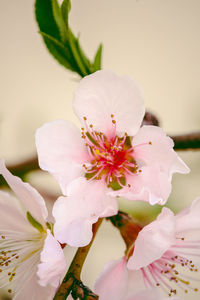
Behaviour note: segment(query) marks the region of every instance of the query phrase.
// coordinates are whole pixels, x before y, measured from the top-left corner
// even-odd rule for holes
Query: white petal
[[[67,184],[76,178],[81,176],[83,172],[82,164],[88,160],[88,156],[87,151],[82,138],[81,137],[81,132],[77,129],[75,125],[67,121],[62,120],[58,120],[53,122],[44,124],[42,127],[37,130],[36,135],[36,145],[38,153],[40,167],[44,170],[48,171],[56,178],[60,185],[64,194],[66,194],[66,190]]]
[[[116,121],[117,128],[117,132],[122,133],[126,132],[130,135],[134,135],[138,130],[142,121],[144,114],[143,92],[137,83],[127,76],[118,76],[108,71],[97,71],[97,72],[86,77],[81,80],[79,85],[75,92],[75,96],[73,105],[75,113],[79,118],[82,123],[83,121],[83,117],[87,117],[88,125],[93,124],[95,130],[106,133],[111,133],[113,126],[111,118],[111,114],[113,114]]]
[[[143,228],[139,233],[137,238],[135,242],[135,246],[133,254],[130,258],[128,262],[127,267],[132,270],[136,270],[146,266],[158,259],[168,250],[175,240],[175,219],[174,215],[169,208],[163,208],[161,213],[156,220],[151,223]]]
[[[125,297],[127,291],[128,281],[128,271],[126,265],[126,259],[124,258],[116,261],[112,261],[105,265],[105,266],[95,284],[95,288],[94,289],[95,293],[99,295],[99,300],[106,300],[110,299],[117,300],[123,300]]]
[[[31,280],[27,282],[24,282],[23,288],[20,289],[18,294],[12,298],[14,299],[12,300],[34,300],[38,299],[43,300],[52,300],[55,294],[56,290],[55,288],[50,286],[46,287],[43,287],[38,284],[36,273]]]
[[[37,274],[39,278],[39,281],[38,281],[41,286],[46,286],[49,284],[57,288],[66,270],[66,264],[64,254],[62,249],[60,245],[57,241],[53,236],[49,230],[47,230],[47,236],[44,243],[44,247],[42,251],[40,256],[41,262],[38,266],[38,269]]]
[[[11,174],[6,167],[4,162],[2,159],[0,162],[0,175],[1,173],[13,191],[16,195],[22,202],[26,210],[30,212],[33,217],[43,225],[44,225],[48,214],[46,206],[44,200],[41,195],[37,192],[37,190],[27,183],[25,183],[18,177]]]
[[[189,169],[173,149],[174,144],[172,139],[166,135],[160,127],[154,126],[144,126],[140,128],[137,134],[133,139],[132,144],[134,148],[134,158],[137,160],[141,160],[144,164],[149,165],[159,166],[159,167],[162,172],[166,172],[171,181],[171,175],[176,172],[181,173],[188,173]],[[151,144],[148,143],[151,142]]]
[[[1,231],[6,230],[24,231],[24,228],[27,228],[27,231],[29,226],[32,228],[20,209],[16,199],[7,193],[2,191],[0,191],[0,229]],[[13,222],[14,219],[14,224]]]
[[[87,245],[90,241],[92,237],[92,224],[96,222],[99,217],[103,217],[110,216],[116,214],[118,209],[116,199],[106,196],[104,188],[104,184],[98,181],[92,181],[88,182],[85,178],[81,178],[74,181],[69,187],[69,192],[68,197],[60,197],[55,203],[53,209],[53,215],[55,219],[54,230],[55,237],[62,243],[66,243],[72,246],[78,247]]]

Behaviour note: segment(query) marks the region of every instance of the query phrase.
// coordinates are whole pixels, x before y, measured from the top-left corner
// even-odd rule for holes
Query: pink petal
[[[52,300],[55,294],[56,290],[55,288],[50,286],[46,287],[43,287],[38,284],[36,274],[30,274],[32,275],[31,279],[27,278],[27,281],[26,278],[24,284],[14,296],[12,299],[15,300],[24,300],[28,299],[33,300],[39,299],[40,300]]]
[[[146,266],[158,259],[168,250],[175,240],[175,219],[174,215],[169,208],[163,208],[161,213],[155,221],[146,226],[140,231],[138,236],[135,242],[135,246],[133,254],[130,258],[127,264],[127,267],[132,270],[136,270]]]
[[[134,159],[141,161],[143,165],[151,165],[159,167],[160,171],[165,172],[168,176],[171,181],[171,175],[176,172],[181,173],[188,173],[189,169],[173,149],[174,144],[171,138],[166,135],[160,127],[154,126],[144,126],[140,128],[137,134],[133,139],[132,144],[134,148]],[[151,144],[148,143],[151,142]]]
[[[128,183],[130,184],[130,188],[124,188],[116,192],[110,192],[109,194],[114,196],[114,194],[125,198],[131,200],[135,200],[148,201],[152,205],[157,203],[162,205],[166,202],[171,191],[171,181],[169,177],[166,172],[163,172],[159,170],[158,166],[154,166],[150,165],[151,166],[144,166],[140,168],[141,172],[128,177]]]
[[[196,235],[199,236],[200,232],[200,198],[196,198],[192,203],[191,206],[184,210],[183,212],[176,215],[176,229],[177,235],[187,237],[191,235],[191,236],[191,238],[196,231]],[[193,234],[191,234],[191,232],[192,230]]]
[[[117,300],[123,300],[125,297],[127,291],[128,279],[128,271],[126,265],[126,259],[124,258],[116,261],[112,261],[105,265],[105,266],[95,284],[95,288],[94,289],[95,293],[99,295],[99,300],[106,300],[110,299]]]
[[[151,205],[158,203],[163,205],[167,200],[171,191],[171,183],[173,172],[186,173],[190,170],[179,157],[173,149],[173,141],[165,135],[161,128],[154,126],[143,126],[134,138],[132,144],[134,149],[133,156],[141,172],[128,177],[128,182],[131,186],[129,189],[125,188],[119,191],[118,195],[131,200],[138,200],[149,201]]]
[[[164,300],[159,293],[160,292],[156,289],[147,289],[149,290],[142,291],[129,297],[126,299],[124,300]]]
[[[118,76],[108,71],[97,71],[97,72],[82,79],[78,87],[75,92],[74,105],[74,111],[82,123],[83,121],[83,117],[87,117],[88,125],[93,124],[95,130],[107,134],[113,130],[113,126],[111,116],[113,113],[117,128],[117,132],[122,133],[126,132],[130,135],[134,135],[138,130],[142,121],[144,114],[143,92],[137,83],[127,76]]]
[[[57,241],[53,236],[49,230],[47,230],[47,236],[45,240],[43,249],[40,255],[41,262],[38,266],[38,269],[37,274],[39,278],[38,282],[42,286],[46,286],[49,284],[57,288],[61,282],[61,280],[63,276],[66,271],[66,264],[64,254],[62,249],[60,245]]]
[[[71,123],[67,121],[62,120],[58,120],[53,122],[44,124],[42,127],[37,130],[36,135],[36,145],[38,153],[40,167],[45,170],[51,173],[56,179],[59,183],[61,187],[63,193],[66,194],[66,188],[69,183],[76,178],[80,177],[83,172],[82,164],[88,160],[88,156],[87,151],[82,138],[81,137],[81,132]]]
[[[90,241],[92,237],[92,224],[97,222],[98,218],[103,217],[110,216],[116,214],[118,209],[116,199],[106,196],[106,195],[103,183],[96,181],[88,181],[84,178],[80,178],[74,181],[73,181],[68,190],[68,197],[60,197],[55,203],[53,209],[53,215],[55,219],[54,230],[55,237],[62,243],[66,243],[72,246],[78,247],[87,245]]]
[[[16,195],[22,202],[24,206],[26,211],[29,211],[34,218],[43,225],[44,225],[48,214],[46,206],[44,200],[41,195],[37,192],[37,190],[27,183],[25,183],[18,177],[12,175],[7,169],[3,160],[1,160],[0,163],[0,175],[1,173],[9,185],[10,187]]]

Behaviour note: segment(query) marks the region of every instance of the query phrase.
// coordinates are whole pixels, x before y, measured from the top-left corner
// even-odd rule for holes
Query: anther
[[[111,114],[111,118],[114,118],[114,116],[115,115]]]
[[[152,145],[152,142],[150,140],[149,145]]]
[[[8,289],[8,293],[12,293],[12,290],[10,289]]]
[[[87,119],[84,115],[83,119],[86,121]]]
[[[116,121],[114,120],[111,121],[113,122],[111,123],[116,124]]]

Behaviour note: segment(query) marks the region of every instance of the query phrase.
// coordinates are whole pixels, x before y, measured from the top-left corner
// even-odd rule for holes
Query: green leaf
[[[52,8],[52,4],[51,0],[36,0],[35,5],[35,12],[36,18],[40,31],[45,33],[51,36],[60,41],[61,41],[61,38],[58,26],[57,25],[54,18]]]
[[[59,41],[51,36],[43,32],[40,32],[41,36],[42,35],[44,40],[47,47],[50,52],[59,63],[68,69],[75,72],[78,72],[77,66],[75,62],[74,63],[74,58],[73,58],[70,50]]]
[[[67,28],[68,28],[68,15],[71,9],[71,4],[70,0],[64,0],[61,5],[61,11],[63,19]]]
[[[88,75],[88,73],[85,66],[84,62],[83,62],[81,57],[80,56],[79,52],[77,48],[76,41],[76,39],[70,29],[69,32],[69,43],[75,60],[80,70],[80,73],[79,74],[83,77],[87,75]]]
[[[31,213],[27,211],[27,218],[31,225],[35,228],[40,232],[44,232],[44,230],[43,226],[30,214]]]
[[[46,45],[49,51],[56,60],[63,66],[68,69],[77,73],[83,77],[92,73],[101,68],[101,61],[102,45],[100,45],[97,51],[93,65],[91,62],[86,56],[81,46],[77,37],[76,38],[69,27],[68,20],[69,12],[71,8],[71,4],[70,0],[63,0],[61,6],[59,6],[58,0],[35,0],[35,10],[36,18],[41,34]]]
[[[80,45],[79,40],[79,38],[76,38],[73,34],[72,32],[71,32],[73,40],[73,42],[76,48],[77,52],[79,56],[82,61],[86,71],[87,75],[91,74],[93,71],[92,72],[92,67],[91,63],[87,57],[86,56]]]
[[[68,27],[66,27],[66,25],[63,19],[62,12],[61,14],[61,9],[57,1],[58,0],[51,0],[52,2],[52,9],[54,18],[57,25],[59,29],[61,38],[64,43],[67,41],[67,31]]]
[[[101,65],[102,53],[103,46],[104,45],[100,44],[97,50],[94,60],[93,66],[95,70],[96,71],[101,69]]]

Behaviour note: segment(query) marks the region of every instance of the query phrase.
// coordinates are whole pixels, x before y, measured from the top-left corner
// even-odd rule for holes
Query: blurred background
[[[72,9],[70,15],[71,28],[76,34],[80,33],[80,40],[86,54],[92,58],[100,42],[103,42],[103,68],[111,70],[118,74],[128,74],[138,81],[144,90],[147,110],[154,113],[160,121],[162,128],[169,134],[179,134],[200,131],[200,0],[83,0],[72,0]],[[72,110],[73,93],[79,81],[78,76],[61,67],[48,53],[38,32],[38,28],[34,18],[34,0],[17,0],[4,1],[0,0],[0,29],[1,33],[0,54],[0,64],[1,68],[0,77],[0,156],[6,159],[7,164],[20,162],[35,155],[35,148],[34,137],[36,129],[46,122],[58,119],[67,119],[80,126],[78,121]],[[109,260],[121,257],[125,247],[116,229],[104,221],[93,248],[88,256],[86,265],[83,270],[83,281],[92,288],[95,279],[105,263]],[[173,179],[173,190],[167,205],[176,212],[185,207],[196,197],[200,195],[200,151],[178,152],[191,169],[190,175],[175,175]],[[140,221],[147,222],[158,213],[160,207],[150,207],[141,203],[128,203],[123,201],[121,205],[123,209],[129,211]],[[41,172],[34,172],[28,176],[33,185],[48,193],[60,193],[59,187],[53,178]],[[66,256],[69,264],[75,249],[66,249]],[[190,294],[187,299],[199,299],[199,295],[194,296]]]

